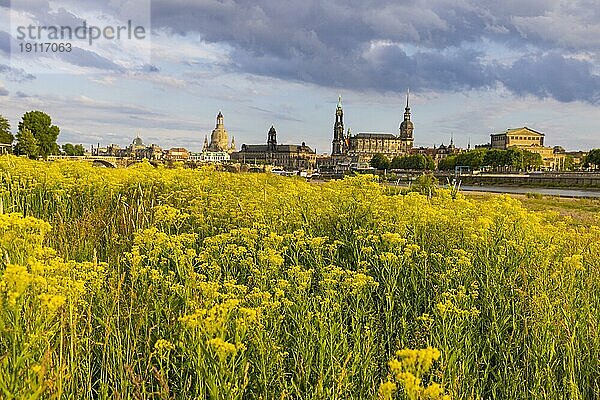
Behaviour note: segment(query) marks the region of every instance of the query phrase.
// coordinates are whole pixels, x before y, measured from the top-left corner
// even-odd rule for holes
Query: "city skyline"
[[[19,21],[20,24],[99,23],[102,15],[116,21],[144,20],[133,11],[92,1],[84,9],[76,1],[13,1],[11,10],[0,18],[0,113],[10,119],[14,131],[22,114],[36,108],[51,114],[54,123],[61,127],[60,142],[126,144],[139,133],[146,143],[157,142],[166,147],[183,145],[193,151],[201,151],[205,136],[214,128],[214,116],[222,109],[227,128],[238,144],[263,142],[271,125],[289,142],[307,142],[320,153],[330,152],[334,115],[339,92],[344,98],[346,126],[356,133],[363,131],[398,132],[404,107],[404,93],[410,86],[416,146],[432,146],[448,142],[452,133],[458,146],[466,147],[469,137],[472,144],[487,143],[489,134],[527,125],[546,134],[549,145],[561,145],[568,150],[600,147],[600,15],[592,2],[528,1],[499,4],[466,1],[459,4],[437,1],[397,2],[291,2],[286,9],[277,2],[259,1],[252,5],[231,0],[191,3],[177,1],[134,2],[147,4],[151,22],[151,59],[144,58],[143,48],[123,43],[98,43],[74,54],[53,57],[51,61],[10,55],[16,36],[8,27]],[[0,0],[2,11],[8,11],[9,1]]]

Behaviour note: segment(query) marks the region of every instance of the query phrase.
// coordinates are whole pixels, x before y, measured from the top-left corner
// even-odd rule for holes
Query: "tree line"
[[[379,170],[396,169],[421,170],[435,170],[435,163],[432,157],[428,155],[418,154],[403,156],[396,156],[390,161],[388,157],[381,153],[377,153],[372,158],[370,162],[370,166]]]
[[[533,170],[537,169],[543,165],[543,160],[540,154],[517,148],[510,148],[506,150],[494,149],[477,149],[463,153],[449,156],[439,161],[438,168],[441,170],[453,170],[458,166],[466,166],[472,169],[480,169],[483,167],[490,167],[496,170],[512,171],[527,170]]]
[[[33,159],[41,157],[46,158],[50,155],[82,156],[85,152],[83,145],[67,143],[59,147],[57,140],[60,133],[60,128],[52,123],[51,117],[47,114],[41,111],[29,111],[24,114],[19,122],[17,134],[13,135],[9,121],[4,116],[0,115],[0,144],[10,145],[9,151],[17,155],[23,155]]]
[[[535,170],[543,166],[543,160],[540,154],[517,148],[510,148],[506,150],[494,149],[477,149],[450,155],[439,160],[437,170],[454,170],[457,166],[468,167],[472,170],[477,170],[487,167],[497,171],[510,171]],[[370,161],[370,166],[379,170],[399,169],[414,170],[432,170],[436,169],[435,163],[432,157],[428,155],[418,154],[403,156],[396,156],[391,160],[383,154],[377,152]],[[600,170],[600,149],[592,149],[583,160],[582,167]],[[574,166],[573,156],[566,155],[564,168],[571,171]]]

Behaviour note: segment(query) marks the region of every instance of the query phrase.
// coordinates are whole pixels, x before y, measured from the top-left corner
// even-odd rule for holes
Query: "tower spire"
[[[342,155],[344,152],[344,144],[345,140],[344,135],[343,110],[342,104],[341,93],[338,97],[338,102],[335,113],[334,134],[332,144],[332,155]]]
[[[409,104],[409,100],[410,90],[411,89],[407,88],[406,101],[406,109],[410,109]]]

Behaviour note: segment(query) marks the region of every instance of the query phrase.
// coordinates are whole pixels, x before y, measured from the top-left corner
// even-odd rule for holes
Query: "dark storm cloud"
[[[518,94],[533,94],[541,98],[552,97],[560,101],[567,102],[580,99],[592,103],[600,103],[600,75],[592,74],[593,65],[588,62],[564,57],[559,54],[548,54],[548,55],[524,57],[502,72],[501,80],[507,88]]]
[[[177,33],[200,32],[207,42],[226,43],[233,48],[232,59],[236,70],[334,87],[402,91],[409,86],[413,88],[450,91],[491,87],[502,84],[516,93],[555,98],[561,101],[580,100],[597,103],[600,90],[599,76],[594,72],[594,65],[558,54],[586,52],[594,54],[600,47],[600,14],[597,0],[562,1],[556,0],[461,0],[372,0],[328,1],[310,0],[294,2],[234,0],[154,0],[152,11],[154,28],[168,28]],[[513,65],[494,59],[494,47],[508,47],[515,53]],[[531,57],[530,52],[548,55]]]
[[[338,63],[332,63],[326,58],[317,58],[309,59],[299,56],[285,59],[269,56],[258,57],[239,51],[234,54],[234,58],[245,71],[265,75],[273,75],[291,80],[306,81],[326,86],[343,87],[350,87],[363,90],[374,89],[381,91],[404,91],[409,87],[413,89],[455,90],[478,88],[491,84],[495,74],[480,61],[481,53],[465,50],[458,50],[444,54],[433,52],[422,52],[409,56],[400,47],[393,45],[385,45],[368,53],[370,58],[359,56],[355,58],[340,59]]]
[[[227,44],[232,50],[230,65],[222,67],[237,72],[245,72],[332,87],[384,91],[403,91],[408,87],[425,90],[448,91],[494,87],[501,84],[517,94],[554,98],[561,101],[579,100],[594,103],[599,102],[600,7],[597,0],[315,0],[289,1],[262,0],[152,0],[152,24],[154,29],[164,28],[177,34],[200,33],[206,42]],[[47,0],[19,0],[11,5],[30,13],[42,23],[77,25],[82,19],[70,11],[69,0],[60,1],[61,7],[53,11]],[[147,9],[145,0],[107,2],[99,0],[87,0],[85,5],[125,20],[142,16]],[[69,56],[68,61],[80,66],[90,66],[111,71],[122,71],[121,67],[95,53],[80,53]],[[8,38],[0,32],[0,51],[6,51]],[[141,72],[158,72],[149,64]]]

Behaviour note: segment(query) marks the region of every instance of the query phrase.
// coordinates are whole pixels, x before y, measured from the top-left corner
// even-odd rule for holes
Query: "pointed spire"
[[[340,108],[341,110],[342,106],[342,98],[341,94],[339,94],[338,99],[337,109],[338,108]]]
[[[401,128],[400,128],[402,131],[402,124],[404,124],[407,128],[408,126],[407,120],[408,121],[410,121],[411,117],[409,102],[410,91],[411,90],[407,89],[406,100],[406,106],[404,114],[404,121],[401,125]]]
[[[451,133],[450,147],[451,146],[453,146],[453,133]]]
[[[469,136],[468,143],[468,148],[466,149],[470,150],[471,148],[471,139]]]

